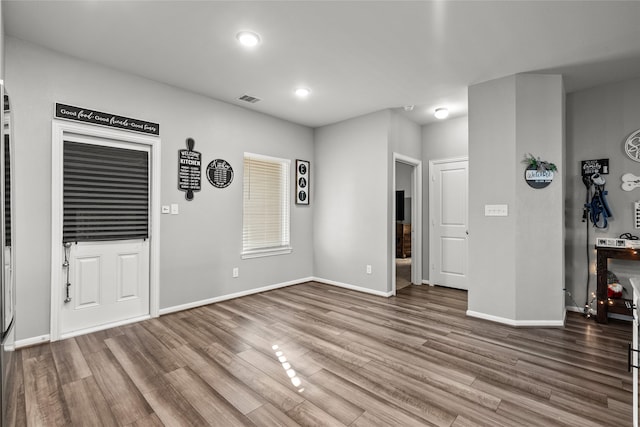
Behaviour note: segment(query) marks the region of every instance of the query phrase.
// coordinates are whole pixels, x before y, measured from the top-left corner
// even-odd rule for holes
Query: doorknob
[[[467,230],[465,231],[466,235],[469,235],[469,231]]]

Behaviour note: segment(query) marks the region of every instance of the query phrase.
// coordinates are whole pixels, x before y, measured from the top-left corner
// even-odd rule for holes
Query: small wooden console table
[[[607,281],[608,259],[636,260],[640,261],[640,249],[624,248],[602,247],[596,246],[597,254],[597,289],[596,293],[597,305],[597,312],[596,319],[598,323],[608,323],[608,312],[631,316],[632,312],[627,307],[625,303],[626,299],[609,299],[607,295],[608,291]]]

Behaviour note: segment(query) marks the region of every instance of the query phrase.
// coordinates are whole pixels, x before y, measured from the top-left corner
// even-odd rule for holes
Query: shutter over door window
[[[76,242],[139,239],[148,237],[149,221],[149,153],[144,151],[65,141],[64,146],[64,197],[63,242]]]
[[[6,133],[4,140],[4,155],[5,173],[4,196],[5,206],[4,208],[5,212],[5,246],[11,247],[11,166],[10,161],[11,157],[10,142],[10,136]]]

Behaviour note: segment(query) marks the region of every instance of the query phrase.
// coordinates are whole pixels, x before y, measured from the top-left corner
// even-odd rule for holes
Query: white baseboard
[[[314,280],[314,278],[308,277],[310,278],[305,278],[266,286],[258,288],[220,296],[175,306],[160,309],[158,314],[163,315],[171,313],[190,309],[214,303],[237,298],[267,291],[294,285],[303,283]]]
[[[15,340],[15,348],[18,349],[31,346],[40,344],[45,343],[50,341],[50,337],[49,333],[44,335],[38,336],[20,340]]]
[[[570,305],[572,306],[565,306],[565,310],[582,314],[584,314],[584,307],[578,307],[574,305]],[[591,315],[593,316],[597,315],[596,314],[595,310],[591,310]]]
[[[362,287],[349,284],[326,279],[315,277],[312,280],[317,282],[331,285],[348,289],[356,291],[375,295],[385,297],[390,297],[394,295],[392,291],[387,292],[374,290],[367,288]]]
[[[63,334],[60,335],[60,340],[71,338],[76,336],[88,334],[99,331],[116,327],[130,324],[135,323],[146,320],[152,318],[149,314],[144,315],[119,321],[100,325]]]
[[[431,286],[435,286],[429,282],[429,280],[422,280],[422,284]]]
[[[564,327],[564,320],[515,320],[473,311],[467,310],[465,315],[472,317],[478,318],[515,327]]]
[[[633,317],[630,315],[626,315],[614,313],[609,313],[607,317],[626,321],[633,321]],[[566,306],[566,311],[570,311],[575,312],[582,314],[584,314],[584,310],[585,309],[574,306]],[[595,310],[591,310],[591,317],[595,317],[597,313],[596,314]]]

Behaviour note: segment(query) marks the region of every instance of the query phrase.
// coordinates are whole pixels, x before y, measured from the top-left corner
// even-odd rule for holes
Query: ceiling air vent
[[[237,99],[239,100],[254,104],[255,103],[261,101],[261,99],[256,97],[251,96],[246,94],[245,94],[241,96]]]

